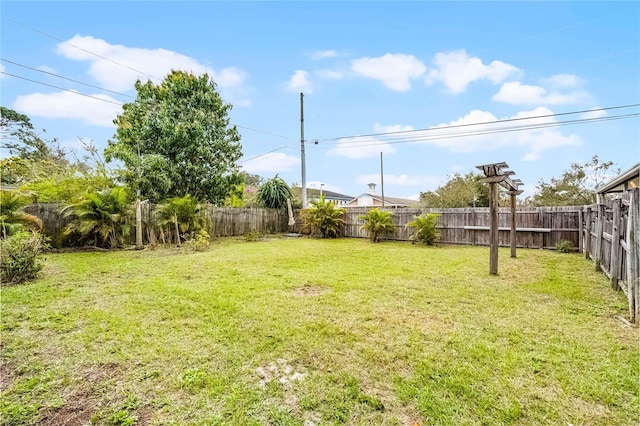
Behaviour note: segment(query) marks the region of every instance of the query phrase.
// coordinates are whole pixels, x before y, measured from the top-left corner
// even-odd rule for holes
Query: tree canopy
[[[448,182],[433,191],[421,192],[420,197],[420,203],[428,207],[447,208],[457,208],[477,206],[478,207],[485,207],[489,205],[489,193],[488,185],[479,181],[483,176],[478,173],[470,172],[464,175],[457,173],[449,177]]]
[[[612,161],[601,161],[596,154],[591,160],[583,164],[576,163],[572,163],[569,169],[564,172],[559,178],[552,177],[548,182],[541,180],[536,186],[536,190],[530,201],[533,205],[540,206],[553,206],[586,205],[596,203],[596,188],[600,186],[614,176],[619,173],[619,169],[617,169]]]
[[[137,92],[136,101],[123,105],[123,112],[114,120],[117,130],[113,140],[109,142],[105,154],[107,161],[120,160],[125,165],[119,176],[130,188],[141,191],[142,196],[154,201],[191,194],[199,200],[221,205],[232,186],[241,183],[236,162],[242,155],[239,134],[235,126],[230,125],[229,112],[233,106],[224,103],[217,91],[215,82],[206,74],[198,76],[182,71],[171,71],[160,84],[137,81],[135,85]]]

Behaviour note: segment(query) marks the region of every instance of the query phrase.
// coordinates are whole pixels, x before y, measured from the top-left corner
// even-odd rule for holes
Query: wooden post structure
[[[511,235],[512,257],[515,257],[515,236],[516,232],[515,225],[515,196],[523,191],[518,191],[518,186],[522,184],[521,180],[513,181],[509,176],[516,174],[512,171],[502,170],[509,167],[505,162],[475,166],[484,172],[485,177],[480,181],[490,184],[490,195],[489,199],[490,203],[490,228],[489,232],[490,246],[490,274],[494,275],[498,275],[498,246],[499,242],[498,203],[498,189],[497,184],[505,188],[512,197],[512,220]]]
[[[640,189],[635,189],[630,192],[629,206],[626,233],[627,255],[627,283],[629,295],[629,309],[631,319],[640,322]]]
[[[490,250],[490,274],[494,275],[498,275],[498,255],[499,235],[498,199],[498,190],[496,182],[491,182],[489,190],[490,218],[490,228],[489,232]]]
[[[523,192],[522,190],[514,191],[513,190],[508,192],[510,196],[511,214],[510,244],[511,254],[510,252],[511,258],[516,258],[516,200],[516,196],[521,194]],[[517,186],[521,185],[522,181],[519,179],[513,179],[513,183]]]
[[[621,289],[618,282],[618,278],[620,267],[620,254],[621,248],[620,239],[621,235],[620,228],[620,217],[622,202],[619,198],[615,200],[614,199],[613,210],[612,236],[610,262],[610,276],[611,288],[616,291]]]
[[[592,225],[592,211],[591,207],[587,207],[586,214],[586,225],[585,246],[584,244],[585,250],[585,259],[591,259],[592,235],[591,237]]]
[[[598,272],[602,271],[602,245],[604,228],[605,216],[605,210],[606,206],[603,204],[597,204],[596,223],[596,232],[595,251],[594,255],[595,267],[595,271]]]

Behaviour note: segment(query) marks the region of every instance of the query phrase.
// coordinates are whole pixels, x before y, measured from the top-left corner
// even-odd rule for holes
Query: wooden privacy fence
[[[206,205],[201,213],[205,220],[205,228],[211,237],[217,237],[244,235],[252,232],[263,234],[289,232],[287,211],[281,210],[253,208],[237,208],[217,207]],[[51,238],[51,242],[54,247],[61,247],[63,243],[62,233],[65,227],[72,219],[63,217],[60,213],[62,205],[51,203],[37,203],[25,207],[25,211],[38,217],[43,221],[44,234]],[[142,207],[143,229],[143,236],[145,244],[149,241],[148,224],[152,223],[151,219],[154,207],[144,203]],[[127,243],[135,244],[135,236],[133,232]],[[132,227],[136,223],[132,220]]]
[[[425,208],[412,208],[402,209],[386,208],[385,210],[393,213],[395,232],[386,238],[394,240],[409,240],[414,230],[406,225],[420,214],[434,213],[439,214],[436,227],[440,233],[439,242],[449,244],[489,245],[489,236],[490,214],[489,208],[455,208],[447,209]],[[528,248],[554,248],[556,243],[561,240],[568,240],[578,249],[582,248],[581,229],[581,206],[574,207],[552,207],[524,208],[516,211],[516,246]],[[368,213],[369,207],[346,208],[345,237],[367,237],[366,231],[360,229],[364,221],[357,217]],[[510,247],[510,224],[511,212],[509,208],[499,208],[499,246]]]
[[[584,220],[585,224],[583,238],[585,242],[584,251],[586,259],[594,259],[596,270],[604,272],[609,279],[613,290],[622,290],[627,297],[629,304],[629,311],[631,319],[636,321],[640,320],[640,209],[640,189],[636,188],[623,196],[607,203],[585,207]]]

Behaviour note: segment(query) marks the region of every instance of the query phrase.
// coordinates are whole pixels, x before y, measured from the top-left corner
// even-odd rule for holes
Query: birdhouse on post
[[[498,214],[498,184],[506,189],[511,198],[511,229],[510,233],[511,251],[511,257],[515,257],[516,228],[515,225],[515,204],[516,196],[523,192],[517,188],[523,183],[518,179],[513,180],[509,177],[516,173],[505,169],[510,167],[504,162],[475,166],[484,173],[484,177],[481,182],[489,183],[490,187],[489,196],[490,218],[490,228],[489,232],[490,248],[490,274],[498,275],[498,247],[499,241],[498,237],[499,233]]]

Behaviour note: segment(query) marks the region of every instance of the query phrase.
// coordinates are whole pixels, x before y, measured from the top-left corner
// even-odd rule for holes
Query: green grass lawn
[[[627,314],[625,295],[611,291],[606,277],[581,256],[538,250],[518,250],[518,259],[510,259],[508,250],[500,250],[500,276],[489,276],[488,247],[423,247],[394,241],[375,244],[359,239],[322,240],[285,238],[254,242],[223,238],[206,251],[172,250],[48,254],[41,278],[34,283],[2,288],[1,424],[6,425],[43,424],[308,425],[340,424],[361,425],[544,425],[634,425],[639,421],[639,364],[638,331],[615,318]]]

